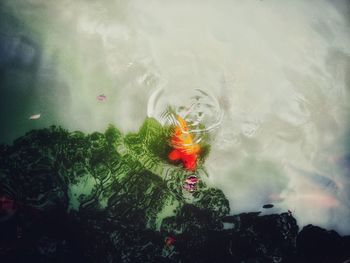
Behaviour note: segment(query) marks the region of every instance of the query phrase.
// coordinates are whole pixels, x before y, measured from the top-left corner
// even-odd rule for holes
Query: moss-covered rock
[[[228,216],[230,210],[228,201],[221,190],[207,187],[202,179],[198,184],[198,190],[191,194],[182,189],[183,181],[190,173],[180,166],[169,163],[167,157],[170,150],[168,142],[172,130],[168,127],[162,127],[155,119],[147,119],[138,132],[122,135],[116,127],[110,125],[104,133],[85,134],[79,131],[71,132],[55,126],[45,129],[32,131],[14,141],[13,145],[0,145],[0,254],[1,262],[215,262],[299,262],[296,244],[296,238],[298,230],[295,219],[289,214],[261,216],[257,213]],[[175,245],[166,245],[165,240],[168,235],[175,239]],[[204,159],[202,155],[197,176],[202,176]],[[340,258],[344,259],[348,255],[344,252]],[[301,238],[302,249],[306,248]]]

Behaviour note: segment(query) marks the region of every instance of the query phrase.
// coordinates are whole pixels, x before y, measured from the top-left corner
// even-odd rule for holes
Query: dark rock
[[[13,214],[0,213],[0,262],[221,262],[305,262],[341,262],[349,258],[350,237],[340,237],[337,233],[312,226],[305,227],[298,236],[298,225],[291,213],[274,214],[261,216],[259,212],[229,215],[230,209],[229,202],[221,190],[207,187],[202,179],[198,183],[198,190],[189,198],[183,195],[182,184],[189,174],[179,166],[170,165],[165,158],[169,149],[166,143],[167,132],[154,119],[148,119],[138,133],[123,135],[112,125],[103,133],[96,132],[88,135],[81,132],[70,132],[58,127],[33,131],[17,139],[11,146],[0,146],[0,194],[16,204]],[[176,241],[172,246],[166,245],[166,239],[171,235]],[[230,224],[231,228],[225,229],[223,224]]]
[[[328,231],[319,227],[311,225],[306,225],[302,230],[298,236],[297,241],[297,246],[299,255],[303,262],[319,262],[332,263],[343,262],[350,258],[350,237],[342,237],[334,231]]]

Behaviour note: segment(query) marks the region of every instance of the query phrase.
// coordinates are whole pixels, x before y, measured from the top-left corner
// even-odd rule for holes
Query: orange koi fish
[[[168,157],[172,161],[181,160],[185,169],[192,171],[196,169],[197,163],[198,155],[200,151],[200,145],[193,143],[193,136],[188,131],[187,123],[184,119],[179,116],[177,116],[178,125],[175,126],[174,132],[171,138],[171,143],[175,149],[171,151]]]

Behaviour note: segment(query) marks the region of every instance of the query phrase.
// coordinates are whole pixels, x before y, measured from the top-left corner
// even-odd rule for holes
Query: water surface
[[[350,234],[349,136],[350,46],[348,1],[303,1],[283,2],[275,0],[255,1],[126,1],[85,1],[5,0],[0,2],[0,102],[1,120],[0,140],[7,143],[31,129],[57,124],[69,129],[89,132],[106,130],[108,123],[113,123],[124,132],[137,130],[147,115],[147,102],[151,92],[160,87],[176,91],[182,95],[195,88],[208,90],[218,98],[225,113],[221,129],[217,132],[210,156],[206,164],[209,175],[207,183],[223,190],[229,200],[232,213],[260,210],[263,204],[275,203],[270,212],[292,211],[301,226],[310,223],[337,230],[344,234]],[[29,115],[42,113],[38,121],[28,121]],[[106,101],[102,102],[95,99],[100,94],[106,95]]]

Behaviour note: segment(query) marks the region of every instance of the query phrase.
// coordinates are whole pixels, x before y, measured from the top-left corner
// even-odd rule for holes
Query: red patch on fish
[[[197,163],[198,155],[200,151],[200,145],[193,142],[193,136],[189,133],[186,121],[178,115],[177,119],[178,125],[176,125],[173,133],[171,139],[171,143],[174,148],[170,153],[168,157],[172,161],[176,161],[181,160],[185,169],[193,171],[197,169]]]

